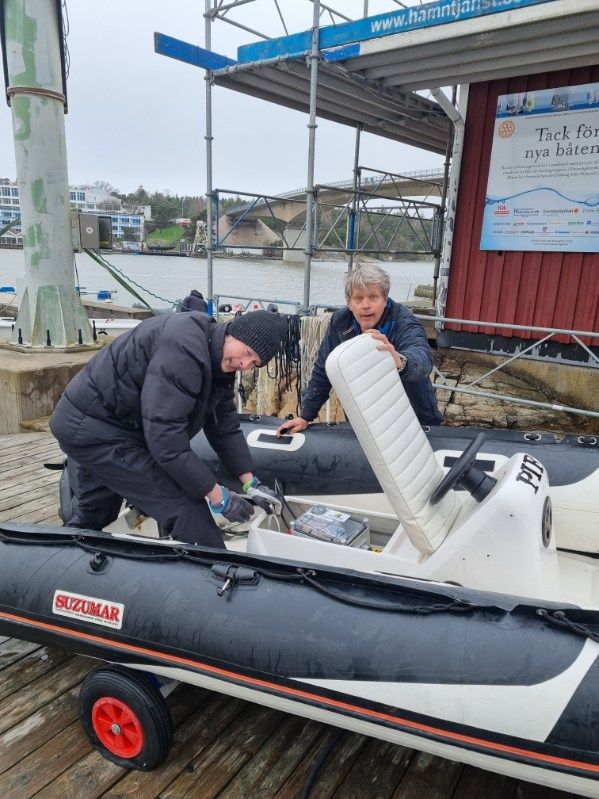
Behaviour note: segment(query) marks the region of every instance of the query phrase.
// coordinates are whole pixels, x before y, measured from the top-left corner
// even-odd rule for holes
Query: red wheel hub
[[[143,728],[138,718],[128,705],[113,697],[101,697],[93,704],[91,718],[94,730],[100,741],[111,753],[119,757],[128,758],[135,758],[141,751],[144,744],[144,737]]]

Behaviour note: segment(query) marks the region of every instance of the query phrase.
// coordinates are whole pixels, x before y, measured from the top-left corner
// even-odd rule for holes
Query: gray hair
[[[390,278],[388,273],[378,266],[374,264],[362,264],[354,268],[347,276],[345,282],[345,293],[346,299],[348,303],[355,289],[365,289],[370,286],[374,286],[378,287],[386,300],[390,290]]]

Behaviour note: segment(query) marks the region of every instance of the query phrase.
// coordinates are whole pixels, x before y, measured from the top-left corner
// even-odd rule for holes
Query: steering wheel
[[[430,497],[430,504],[436,504],[455,486],[462,483],[462,487],[473,492],[484,480],[487,476],[478,468],[472,468],[478,453],[485,439],[485,435],[482,431],[471,442],[466,449],[454,464]]]

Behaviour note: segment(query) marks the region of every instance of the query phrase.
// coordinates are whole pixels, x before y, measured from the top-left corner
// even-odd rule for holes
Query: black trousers
[[[159,523],[163,532],[179,540],[216,548],[224,548],[223,538],[204,499],[196,500],[187,495],[152,457],[141,434],[134,430],[126,430],[81,413],[63,396],[57,405],[50,422],[51,430],[76,471],[76,510],[68,526],[90,529],[101,529],[117,518],[123,498]]]

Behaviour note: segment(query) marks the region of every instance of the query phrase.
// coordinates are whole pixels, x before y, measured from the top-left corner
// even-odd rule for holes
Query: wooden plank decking
[[[299,796],[312,769],[337,732],[331,727],[182,684],[168,697],[175,725],[174,744],[167,762],[153,773],[129,772],[103,759],[90,747],[77,718],[77,692],[82,680],[99,662],[14,639],[0,638],[0,799],[85,799],[131,797],[138,799],[211,799],[291,799]],[[310,794],[310,799],[573,799],[573,795],[531,785],[345,731],[325,763]],[[49,433],[29,433],[0,437],[0,521],[60,523],[57,513],[57,484],[60,474],[43,469],[43,462],[59,460],[59,448]]]

